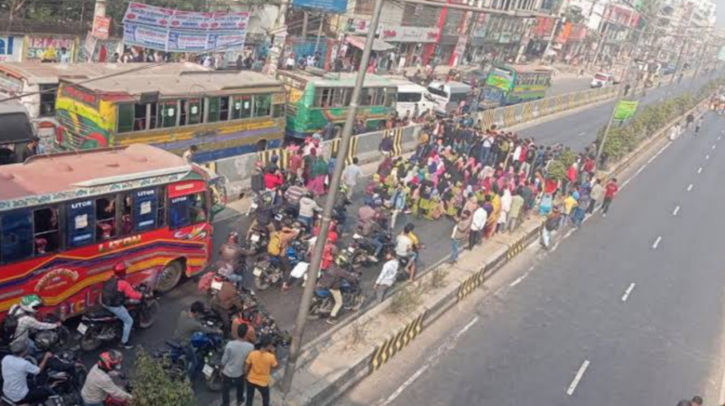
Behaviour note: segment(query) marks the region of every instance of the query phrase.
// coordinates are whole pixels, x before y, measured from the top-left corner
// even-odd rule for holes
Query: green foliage
[[[189,383],[188,379],[178,380],[172,379],[169,374],[165,371],[161,363],[153,359],[141,348],[136,355],[131,381],[134,398],[130,406],[195,406],[197,403],[192,389]]]
[[[567,149],[562,152],[558,159],[553,160],[549,165],[547,172],[548,176],[549,176],[556,180],[560,180],[566,177],[566,173],[568,168],[576,161],[577,155],[572,151]]]

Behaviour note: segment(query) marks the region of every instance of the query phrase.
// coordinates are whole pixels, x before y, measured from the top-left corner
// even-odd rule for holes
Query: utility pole
[[[308,25],[309,15],[307,11],[303,11],[303,18],[302,35],[301,35],[303,42],[306,41],[308,30]]]
[[[325,13],[321,13],[320,20],[317,35],[314,52],[316,54],[318,51],[324,24],[325,18]]]
[[[638,36],[637,41],[632,50],[632,52],[625,68],[621,84],[620,84],[608,122],[601,140],[598,146],[595,161],[595,165],[598,167],[600,163],[602,152],[612,126],[617,108],[624,95],[624,90],[628,82],[630,70],[634,60],[635,53],[639,48],[645,36],[645,30],[642,30]],[[648,17],[646,21],[647,25],[646,30],[650,29],[654,22],[650,22]]]
[[[287,36],[286,15],[290,0],[282,0],[279,9],[279,13],[276,19],[273,31],[274,36],[270,50],[263,71],[272,76],[276,76],[276,72],[279,65],[279,59],[282,54]]]
[[[605,22],[606,26],[605,24],[603,31],[600,35],[600,39],[598,42],[593,59],[589,64],[587,67],[591,69],[592,66],[596,66],[597,61],[599,57],[603,44],[604,41],[608,32],[609,24],[608,22]]]
[[[307,279],[297,316],[291,344],[289,357],[285,369],[282,385],[282,390],[286,395],[290,391],[297,363],[301,348],[301,344],[308,316],[311,301],[317,282],[317,277],[319,270],[324,246],[327,239],[333,209],[339,189],[345,159],[347,155],[358,105],[370,58],[373,44],[379,22],[383,0],[375,0],[371,24],[366,37],[366,41],[358,71],[354,88],[342,133],[337,155],[337,164],[334,170],[321,219],[320,232],[315,243],[310,265],[307,272]]]
[[[671,77],[669,85],[670,84],[671,86],[676,77],[681,70],[680,64],[682,55],[684,51],[685,47],[687,43],[687,38],[683,38],[683,42],[679,52],[678,57],[676,61],[675,70]]]

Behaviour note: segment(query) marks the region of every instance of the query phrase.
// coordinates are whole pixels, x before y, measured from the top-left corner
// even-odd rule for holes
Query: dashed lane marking
[[[656,240],[652,246],[652,249],[657,249],[662,239],[661,235],[660,237],[659,235]]]
[[[689,184],[687,188],[687,190],[688,192],[692,190],[693,188],[693,184]]]
[[[570,397],[574,392],[579,383],[590,364],[590,360],[585,360],[579,369],[573,380],[567,390],[567,393]]]
[[[627,289],[621,299],[623,301],[621,302],[626,302],[631,293],[636,285],[635,283],[631,283],[631,284]]]
[[[703,168],[702,167],[698,168],[698,169],[697,173],[700,174],[703,170]]]
[[[514,287],[523,281],[528,275],[528,273],[525,274],[518,278],[509,285],[510,287]]]
[[[680,209],[680,205],[676,206],[672,214],[673,216],[677,216],[678,213]]]

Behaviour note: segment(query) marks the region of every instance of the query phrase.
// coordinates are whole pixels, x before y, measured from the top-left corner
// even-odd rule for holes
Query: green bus
[[[356,74],[346,73],[330,73],[317,69],[306,69],[308,70],[278,71],[278,79],[283,82],[286,93],[286,136],[296,138],[304,138],[323,128],[330,121],[336,125],[338,135],[344,123],[352,97]],[[363,119],[370,132],[382,127],[385,121],[396,108],[397,86],[389,80],[380,76],[368,74],[365,80],[357,115],[358,120]]]
[[[485,109],[500,107],[545,98],[546,90],[550,87],[552,73],[550,69],[521,65],[498,65],[491,68],[485,83],[484,89],[482,93],[483,99],[480,104]]]

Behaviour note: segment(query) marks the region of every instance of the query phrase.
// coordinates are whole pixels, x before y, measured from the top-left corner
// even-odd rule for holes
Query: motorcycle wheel
[[[94,351],[100,347],[102,342],[94,333],[93,335],[93,330],[89,329],[80,339],[80,346],[82,350],[87,352]]]
[[[139,314],[139,328],[145,329],[151,327],[155,322],[156,316],[158,312],[159,306],[158,302],[154,300],[153,302],[147,303],[143,310]]]
[[[254,282],[255,288],[260,291],[263,291],[268,289],[271,285],[271,284],[268,279],[261,277],[255,277]]]
[[[308,320],[316,320],[320,318],[319,309],[319,302],[315,301],[311,306],[310,310],[308,314]]]
[[[222,385],[221,370],[218,370],[213,373],[211,377],[206,377],[206,385],[209,390],[215,392],[221,391],[222,387]]]
[[[360,268],[365,267],[367,264],[367,259],[365,254],[363,251],[359,251],[354,254],[354,255],[351,262],[352,266],[353,269],[356,270]]]

